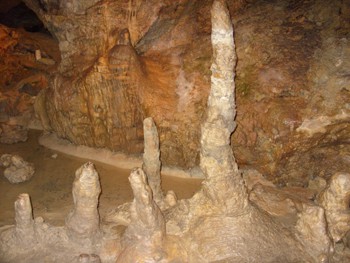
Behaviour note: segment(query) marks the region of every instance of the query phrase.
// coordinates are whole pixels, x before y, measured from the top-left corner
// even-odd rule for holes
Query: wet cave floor
[[[75,157],[52,150],[39,145],[38,141],[41,131],[31,130],[30,129],[27,142],[9,145],[5,144],[0,144],[0,155],[7,153],[21,155],[26,161],[34,163],[35,169],[35,173],[31,180],[18,184],[11,184],[3,175],[4,168],[0,168],[0,226],[9,225],[14,224],[14,202],[19,194],[26,193],[30,195],[33,207],[34,217],[42,216],[46,222],[55,225],[63,225],[66,216],[73,206],[72,191],[72,186],[75,176],[75,171],[83,164],[90,160]],[[100,177],[102,192],[100,198],[99,209],[102,220],[107,212],[121,204],[132,200],[133,197],[131,188],[129,184],[128,177],[130,173],[130,169],[122,169],[109,165],[93,161]],[[179,199],[190,198],[200,187],[201,183],[201,179],[187,179],[162,175],[162,182],[163,191],[174,190]]]

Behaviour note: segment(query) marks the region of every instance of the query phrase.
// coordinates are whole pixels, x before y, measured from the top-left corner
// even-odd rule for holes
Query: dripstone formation
[[[0,259],[5,262],[33,262],[44,255],[48,257],[49,262],[117,262],[248,262],[330,262],[338,251],[334,249],[334,244],[348,233],[349,229],[343,226],[348,222],[349,216],[344,205],[348,202],[350,174],[336,174],[319,198],[317,202],[300,198],[295,210],[290,212],[289,221],[283,216],[270,213],[249,199],[249,193],[255,187],[247,187],[233,155],[230,145],[230,137],[235,128],[235,91],[234,72],[237,60],[233,35],[233,28],[225,1],[215,0],[211,9],[213,58],[211,84],[211,89],[207,105],[208,113],[202,125],[201,136],[200,166],[205,176],[202,188],[191,199],[172,202],[172,206],[159,205],[164,197],[160,187],[160,169],[158,145],[155,138],[156,130],[151,119],[145,120],[144,124],[146,141],[143,168],[137,168],[132,171],[129,179],[134,195],[134,199],[128,211],[130,219],[123,234],[113,234],[113,229],[99,225],[98,202],[100,191],[98,175],[91,163],[85,164],[78,170],[73,186],[74,208],[67,218],[65,227],[51,227],[40,218],[33,219],[28,195],[22,194],[16,204],[16,226],[1,231],[0,238],[1,245]],[[289,191],[288,195],[292,200],[296,192]],[[272,197],[271,206],[276,207],[275,201]],[[341,201],[339,205],[331,206],[337,200]],[[342,252],[350,249],[343,245]],[[19,239],[24,245],[18,248]],[[272,187],[261,180],[267,187]],[[331,228],[329,235],[327,225]]]

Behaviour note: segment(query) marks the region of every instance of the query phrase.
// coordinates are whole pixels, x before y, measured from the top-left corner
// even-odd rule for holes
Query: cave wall
[[[59,42],[61,61],[57,74],[52,77],[46,95],[46,107],[51,127],[60,137],[67,138],[74,143],[132,153],[142,153],[142,119],[149,116],[153,117],[158,127],[163,164],[192,168],[199,162],[199,127],[206,113],[205,106],[209,91],[212,54],[210,43],[210,0],[200,1],[179,0],[175,1],[142,1],[138,0],[122,1],[90,1],[24,0],[26,4],[34,11]],[[236,119],[238,126],[232,138],[231,144],[240,165],[252,165],[281,184],[288,181],[299,185],[318,175],[328,177],[334,170],[343,171],[349,165],[350,103],[349,77],[348,72],[350,60],[349,35],[349,4],[340,0],[328,2],[319,0],[303,1],[243,1],[227,1],[235,28],[236,49],[238,58],[236,82],[236,98],[238,110]]]

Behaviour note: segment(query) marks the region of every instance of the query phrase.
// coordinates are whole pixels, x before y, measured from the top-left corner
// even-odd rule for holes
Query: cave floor
[[[46,222],[55,225],[63,225],[65,217],[73,206],[72,192],[72,184],[74,180],[76,170],[83,164],[89,160],[75,157],[48,149],[38,144],[38,139],[42,131],[30,130],[27,142],[8,145],[4,144],[0,144],[0,155],[7,153],[20,155],[27,161],[33,163],[36,171],[32,179],[26,182],[18,184],[10,184],[3,175],[4,168],[0,168],[0,226],[14,224],[14,202],[19,194],[26,193],[30,195],[33,207],[34,217],[42,216]],[[132,200],[133,197],[131,188],[129,184],[128,178],[130,170],[120,168],[93,161],[98,172],[99,172],[102,190],[99,206],[101,218],[105,216],[107,212],[121,204]],[[174,190],[179,199],[188,198],[192,196],[200,187],[201,183],[201,179],[188,179],[162,175],[162,182],[163,191]]]

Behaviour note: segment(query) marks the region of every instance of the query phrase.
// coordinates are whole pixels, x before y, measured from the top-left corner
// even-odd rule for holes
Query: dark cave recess
[[[14,6],[9,8],[5,5],[1,5],[0,12],[0,24],[13,28],[22,28],[29,32],[39,32],[51,35],[47,29],[46,29],[44,25],[32,10],[27,7],[23,2],[19,2],[18,4]]]

